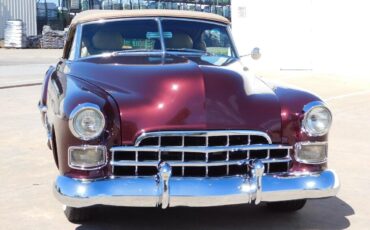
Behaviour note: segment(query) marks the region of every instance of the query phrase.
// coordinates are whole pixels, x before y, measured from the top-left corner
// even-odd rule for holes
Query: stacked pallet
[[[25,31],[25,27],[22,21],[23,20],[10,20],[6,22],[5,34],[4,41],[4,47],[9,48],[23,48],[27,46],[27,43]]]
[[[64,47],[65,36],[66,32],[64,31],[52,30],[50,26],[45,25],[43,28],[41,42],[41,48],[52,49],[60,49]]]
[[[41,44],[40,44],[42,36],[41,35],[37,35],[35,36],[28,36],[27,38],[28,48],[41,48]]]

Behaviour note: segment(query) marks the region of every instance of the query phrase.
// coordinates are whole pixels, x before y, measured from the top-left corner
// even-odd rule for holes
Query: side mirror
[[[250,53],[252,59],[256,60],[260,59],[261,55],[260,50],[258,47],[254,47],[256,48],[253,48],[252,53],[251,51],[251,55]]]
[[[242,58],[242,57],[251,56],[251,57],[253,60],[257,60],[260,59],[261,55],[260,50],[258,47],[257,47],[253,48],[253,49],[250,54],[244,55],[239,56]]]

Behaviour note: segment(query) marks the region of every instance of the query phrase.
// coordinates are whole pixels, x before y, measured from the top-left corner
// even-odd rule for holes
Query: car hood
[[[73,62],[70,66],[69,74],[87,81],[103,89],[113,97],[120,109],[122,140],[122,144],[132,144],[137,136],[144,132],[170,130],[256,130],[268,133],[273,141],[281,141],[281,119],[279,102],[273,91],[257,78],[248,75],[236,59],[216,58],[211,56],[191,57],[181,57],[173,55],[120,55],[118,56],[93,57]]]

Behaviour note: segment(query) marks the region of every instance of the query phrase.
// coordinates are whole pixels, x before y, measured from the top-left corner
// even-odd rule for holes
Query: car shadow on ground
[[[342,229],[350,227],[350,223],[347,217],[354,214],[352,207],[337,197],[326,199],[310,200],[303,209],[295,213],[282,213],[272,212],[266,209],[264,205],[257,206],[247,205],[206,208],[174,208],[163,210],[156,208],[132,208],[110,207],[100,207],[97,211],[97,215],[93,221],[81,225],[76,228],[77,230],[120,229],[221,229],[272,229]]]

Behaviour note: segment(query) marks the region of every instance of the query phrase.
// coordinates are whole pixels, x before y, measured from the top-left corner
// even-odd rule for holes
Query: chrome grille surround
[[[172,173],[173,177],[193,176],[198,177],[203,177],[214,176],[213,172],[216,167],[223,168],[216,176],[230,176],[246,174],[246,171],[233,170],[239,168],[244,170],[249,168],[247,166],[253,159],[260,159],[265,166],[264,173],[287,172],[290,166],[291,159],[290,154],[292,146],[286,146],[277,144],[273,144],[270,138],[266,133],[257,131],[235,130],[227,130],[223,131],[174,131],[154,132],[144,133],[137,138],[134,146],[124,146],[114,147],[109,150],[112,152],[112,159],[111,163],[114,176],[152,176],[158,173],[160,163],[165,162],[175,169],[180,169]],[[117,172],[121,169],[128,169],[129,167],[133,171],[123,174]],[[198,170],[203,173],[189,173],[193,170]],[[149,172],[142,173],[142,171],[150,168]],[[168,159],[176,155],[178,159]],[[276,171],[276,165],[282,169]],[[214,160],[215,156],[219,158]]]

